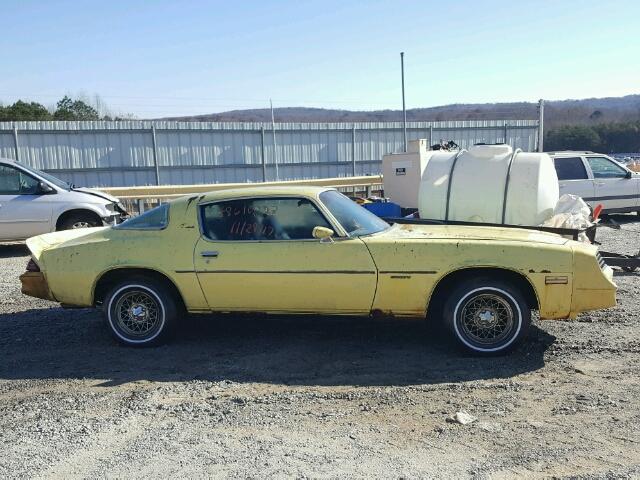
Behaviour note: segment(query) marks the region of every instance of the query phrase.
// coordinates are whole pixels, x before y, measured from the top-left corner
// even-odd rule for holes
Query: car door
[[[612,160],[604,156],[588,156],[587,161],[594,177],[596,203],[602,203],[605,210],[631,210],[637,208],[640,204],[640,180],[634,177],[631,177],[627,170],[622,167]]]
[[[579,156],[565,157],[554,157],[554,163],[559,182],[560,191],[560,195],[567,194],[573,194],[581,197],[590,204],[595,194],[594,181],[590,178],[584,162],[583,158]]]
[[[377,274],[374,262],[364,243],[358,238],[335,238],[320,240],[313,238],[312,231],[316,225],[335,230],[311,199],[299,197],[262,198],[248,198],[208,203],[200,206],[201,236],[194,249],[194,266],[201,286],[210,308],[217,311],[251,311],[365,314],[370,311],[376,287]]]
[[[49,196],[40,193],[39,180],[19,169],[9,165],[0,165],[0,240],[9,240],[22,239],[52,231],[52,208]]]

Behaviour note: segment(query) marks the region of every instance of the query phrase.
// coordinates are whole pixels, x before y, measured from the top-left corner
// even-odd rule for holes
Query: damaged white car
[[[85,188],[78,188],[49,174],[32,168],[22,163],[13,160],[0,158],[0,241],[23,240],[33,236],[55,231],[120,223],[126,216],[126,211],[118,199],[99,191]]]

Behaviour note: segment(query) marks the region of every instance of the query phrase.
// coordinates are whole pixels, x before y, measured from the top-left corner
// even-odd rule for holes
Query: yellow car
[[[575,317],[580,312],[616,305],[612,269],[600,261],[595,247],[565,239],[558,235],[523,229],[465,226],[388,224],[334,189],[314,187],[251,187],[186,197],[170,202],[116,226],[57,232],[30,238],[27,243],[33,257],[22,277],[23,293],[60,302],[64,306],[101,307],[111,332],[122,344],[142,346],[162,342],[179,326],[185,312],[256,312],[305,314],[382,315],[423,318],[444,322],[462,347],[482,355],[508,351],[524,337],[531,322],[531,310],[536,308],[544,319]]]

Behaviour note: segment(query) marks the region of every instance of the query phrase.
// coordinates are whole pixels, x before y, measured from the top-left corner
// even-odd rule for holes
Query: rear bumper
[[[21,290],[23,294],[37,298],[48,300],[56,300],[51,293],[47,282],[42,272],[25,272],[20,277],[20,279],[22,286]]]

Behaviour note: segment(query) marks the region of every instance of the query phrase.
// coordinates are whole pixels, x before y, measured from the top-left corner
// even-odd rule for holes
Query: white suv
[[[21,163],[12,160],[0,158],[0,241],[21,240],[33,236],[58,230],[96,226],[118,223],[127,214],[118,199],[99,191],[85,188],[78,188],[51,175],[31,168]]]
[[[560,188],[560,194],[573,194],[581,197],[592,207],[602,203],[604,213],[625,212],[640,212],[640,173],[630,170],[607,155],[586,151],[565,151],[561,152],[548,152],[554,161]]]

